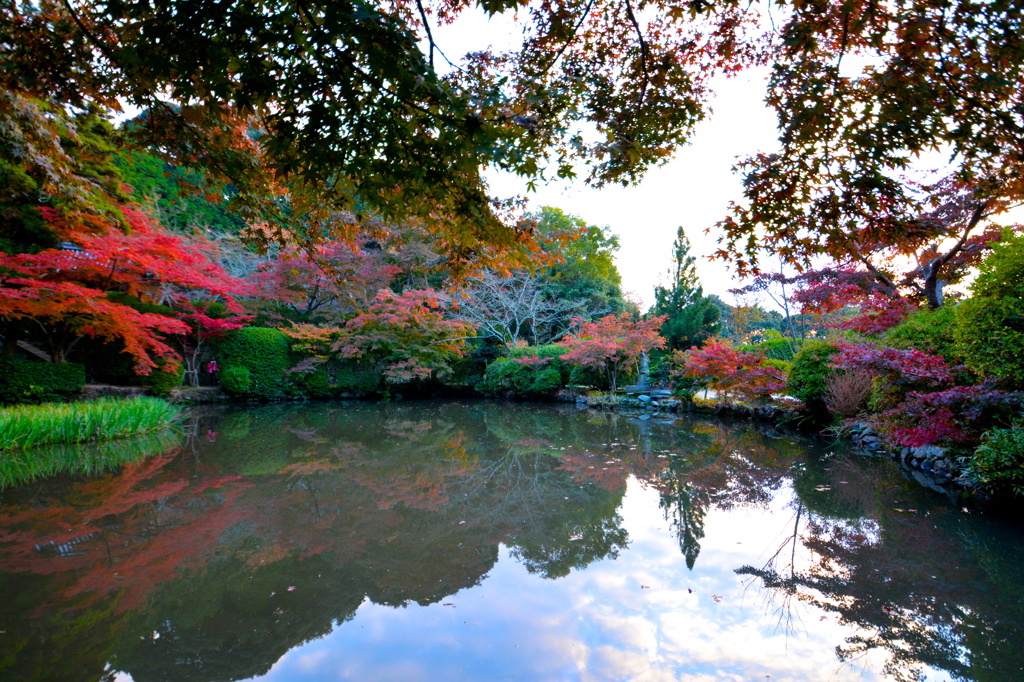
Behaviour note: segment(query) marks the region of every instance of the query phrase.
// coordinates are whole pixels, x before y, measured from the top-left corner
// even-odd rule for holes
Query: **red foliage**
[[[885,285],[871,272],[851,266],[839,266],[805,273],[791,280],[799,285],[793,299],[800,304],[804,313],[825,314],[840,311],[847,307],[857,308],[858,313],[852,317],[837,323],[836,327],[868,335],[879,334],[903,322],[916,306],[909,300],[900,296],[896,290]]]
[[[726,399],[733,392],[746,400],[765,399],[785,388],[786,382],[785,372],[777,368],[764,365],[764,356],[759,353],[742,352],[721,341],[712,341],[700,349],[694,348],[684,352],[677,351],[672,355],[673,363],[682,367],[673,374],[678,377],[694,379],[723,394]]]
[[[941,357],[930,355],[914,349],[903,350],[868,343],[862,344],[837,343],[840,352],[832,356],[830,366],[837,369],[865,372],[884,378],[893,383],[905,386],[925,386],[936,388],[952,383],[953,375],[945,360]]]
[[[293,339],[295,350],[311,356],[302,369],[311,367],[332,357],[361,360],[377,365],[388,383],[400,383],[427,378],[434,373],[448,371],[448,361],[463,354],[464,341],[474,330],[466,321],[445,319],[443,296],[432,290],[415,290],[399,295],[383,289],[366,310],[338,327],[322,327],[301,324],[282,330]]]
[[[986,421],[998,413],[1018,411],[1024,404],[1024,393],[997,390],[987,383],[974,386],[956,387],[932,393],[911,392],[902,404],[878,416],[879,423],[897,445],[913,447],[943,442],[971,442],[978,439]]]
[[[79,338],[88,336],[121,341],[134,359],[139,374],[150,374],[159,357],[178,362],[173,349],[164,342],[163,335],[188,333],[189,327],[179,319],[163,314],[140,312],[126,304],[108,297],[110,293],[122,293],[150,303],[176,303],[185,292],[202,292],[202,296],[233,302],[232,296],[245,290],[244,283],[228,276],[212,258],[206,247],[165,232],[146,215],[127,208],[123,209],[129,224],[127,231],[114,229],[98,234],[87,231],[82,225],[70,226],[68,218],[46,207],[40,211],[61,239],[74,240],[75,249],[49,249],[33,254],[0,255],[0,314],[10,319],[29,319],[37,323],[46,335],[50,352],[56,361],[64,360]]]
[[[666,341],[657,333],[667,316],[661,316],[634,322],[626,312],[618,316],[610,315],[595,322],[580,323],[580,332],[565,337],[559,344],[569,349],[569,353],[562,356],[563,360],[569,363],[602,369],[607,374],[613,395],[616,389],[618,374],[621,368],[637,361],[642,354],[656,348],[664,348]]]
[[[276,258],[264,264],[254,279],[259,299],[283,305],[304,316],[319,312],[328,312],[332,307],[335,314],[345,314],[364,309],[371,304],[378,292],[385,288],[402,269],[384,263],[380,252],[363,249],[341,242],[333,242],[311,249],[289,247]]]

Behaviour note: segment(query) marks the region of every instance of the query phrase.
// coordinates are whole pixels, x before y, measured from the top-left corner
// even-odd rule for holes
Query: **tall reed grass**
[[[105,398],[93,401],[73,403],[13,406],[0,409],[0,451],[22,450],[46,445],[91,443],[134,436],[169,428],[178,418],[181,410],[163,400],[149,397],[130,399]]]
[[[184,434],[180,429],[168,429],[135,437],[92,444],[69,445],[65,444],[45,445],[29,450],[20,450],[3,453],[0,457],[0,490],[25,484],[34,480],[60,474],[82,475],[91,476],[111,471],[123,465],[166,452],[181,445]]]

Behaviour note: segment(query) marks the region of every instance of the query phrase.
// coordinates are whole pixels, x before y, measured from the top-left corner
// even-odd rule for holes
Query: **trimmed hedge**
[[[285,372],[291,367],[291,362],[288,337],[279,329],[255,327],[247,327],[227,333],[216,345],[215,355],[225,374],[232,368],[246,368],[250,373],[250,382],[248,388],[238,391],[239,395],[268,399],[281,397],[284,393],[286,382]],[[222,384],[228,389],[222,375]]]
[[[38,361],[0,360],[0,403],[7,404],[52,402],[62,402],[79,395],[85,383],[85,371],[83,365],[75,363],[47,363]]]

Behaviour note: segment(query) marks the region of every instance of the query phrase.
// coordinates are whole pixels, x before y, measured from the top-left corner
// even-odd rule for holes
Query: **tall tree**
[[[666,340],[670,350],[684,349],[702,345],[704,341],[717,333],[720,328],[721,311],[709,297],[705,297],[696,272],[695,259],[690,253],[690,243],[683,228],[679,226],[673,248],[673,261],[667,274],[668,286],[655,286],[655,302],[649,314],[665,316],[666,320],[660,331]]]

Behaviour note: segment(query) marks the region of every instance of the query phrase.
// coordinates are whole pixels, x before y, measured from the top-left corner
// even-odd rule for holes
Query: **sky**
[[[678,151],[672,162],[650,170],[636,186],[588,187],[582,180],[553,182],[528,193],[525,179],[493,171],[486,175],[495,197],[526,196],[532,208],[553,205],[590,223],[608,228],[620,238],[621,247],[616,259],[625,290],[641,300],[645,309],[653,302],[653,290],[670,267],[672,246],[678,226],[683,226],[691,244],[705,293],[719,294],[729,303],[735,298],[727,291],[741,284],[722,261],[711,261],[707,258],[716,248],[716,234],[704,231],[726,216],[728,202],[741,197],[741,178],[730,170],[738,158],[777,147],[776,116],[764,103],[768,70],[762,69],[714,82],[713,114],[697,126],[689,144]],[[433,28],[435,42],[454,63],[465,53],[491,46],[498,51],[519,45],[518,30],[508,14],[487,20],[482,14],[468,14],[450,26]]]

